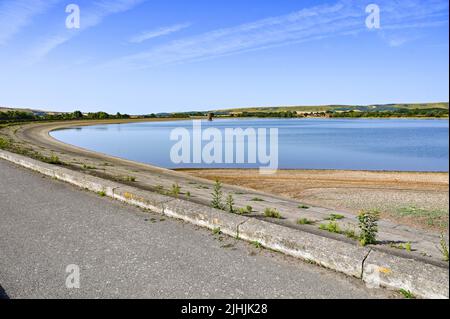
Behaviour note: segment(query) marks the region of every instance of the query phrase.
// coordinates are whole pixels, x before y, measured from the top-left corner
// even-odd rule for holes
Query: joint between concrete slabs
[[[251,218],[247,218],[246,220],[238,224],[236,228],[236,239],[240,239],[239,234],[239,229],[243,224],[247,223],[250,219]]]
[[[368,252],[362,261],[361,268],[361,272],[360,279],[364,281],[364,273],[365,263],[371,253],[372,253],[373,249],[369,248],[369,251]]]

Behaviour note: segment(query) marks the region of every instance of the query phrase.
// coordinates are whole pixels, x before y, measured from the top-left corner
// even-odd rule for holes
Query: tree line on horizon
[[[445,118],[449,116],[449,110],[441,108],[419,109],[412,109],[400,108],[395,110],[359,111],[352,110],[344,111],[332,111],[305,113],[298,113],[294,111],[246,111],[239,113],[228,113],[224,112],[216,115],[222,117],[243,117],[266,118],[294,118],[317,117],[342,118],[379,118],[402,117]],[[104,120],[108,119],[153,118],[183,118],[188,119],[192,117],[203,117],[207,115],[207,112],[165,113],[153,113],[146,115],[135,116],[131,117],[130,115],[121,113],[111,114],[102,111],[98,112],[83,113],[80,111],[75,111],[71,113],[35,113],[18,110],[9,110],[7,111],[0,111],[0,122],[6,123],[11,122],[38,121],[54,121],[77,120]]]
[[[109,114],[105,112],[95,112],[84,114],[80,111],[75,111],[71,113],[58,113],[54,114],[46,113],[37,113],[28,112],[17,110],[11,110],[7,111],[0,111],[0,121],[5,122],[35,121],[42,121],[65,120],[100,119],[129,119],[131,115],[118,113],[114,115]]]

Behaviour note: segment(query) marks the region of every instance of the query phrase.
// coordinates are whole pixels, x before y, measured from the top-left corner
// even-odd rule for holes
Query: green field
[[[236,108],[217,110],[214,112],[220,113],[224,112],[228,113],[251,112],[309,112],[344,111],[351,111],[372,112],[395,111],[402,109],[449,109],[449,102],[441,102],[439,103],[428,103],[406,104],[385,104],[363,105],[333,105],[311,106],[290,106],[268,107],[258,107]]]

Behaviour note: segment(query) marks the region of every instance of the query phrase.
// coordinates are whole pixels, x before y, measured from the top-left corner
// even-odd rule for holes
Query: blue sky
[[[29,0],[0,0],[0,106],[28,107],[64,111],[83,110],[142,114],[156,112],[202,110],[230,107],[292,105],[360,104],[449,101],[449,73],[448,14],[448,0],[334,0],[330,1],[304,0],[100,0],[93,1]],[[81,29],[67,29],[65,23],[68,13],[64,12],[69,3],[77,4],[81,11]],[[376,3],[381,9],[381,29],[366,28],[366,5]]]

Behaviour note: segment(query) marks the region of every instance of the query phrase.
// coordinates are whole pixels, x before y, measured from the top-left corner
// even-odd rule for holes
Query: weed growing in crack
[[[358,214],[359,227],[361,231],[360,234],[360,242],[362,246],[364,246],[372,244],[376,244],[376,239],[378,231],[379,212],[375,211],[361,211],[359,215]]]
[[[339,226],[336,222],[335,222],[332,221],[327,224],[321,224],[319,227],[319,229],[327,231],[331,233],[335,233],[340,234],[342,233]]]
[[[281,213],[276,209],[272,208],[266,208],[264,211],[264,216],[270,218],[281,219],[282,217]]]
[[[297,224],[302,225],[312,225],[316,222],[311,220],[310,220],[306,218],[301,218],[297,220]]]
[[[223,199],[222,185],[219,180],[216,180],[213,191],[212,196],[211,206],[214,208],[222,210],[224,210]]]
[[[416,298],[411,291],[403,289],[400,289],[399,291],[403,296],[406,299],[416,299]]]
[[[332,214],[325,220],[333,221],[340,220],[345,218],[346,217],[340,214]]]
[[[181,189],[181,188],[178,183],[174,184],[172,186],[171,192],[170,192],[172,196],[178,197],[180,195]]]
[[[251,243],[255,248],[260,249],[262,248],[262,244],[260,242],[256,241],[252,241]]]
[[[449,262],[449,252],[447,243],[445,239],[444,234],[441,235],[440,244],[440,250],[443,256],[443,260],[447,262]]]
[[[234,202],[233,196],[230,193],[227,197],[226,202],[226,208],[227,212],[231,213],[235,213]]]

